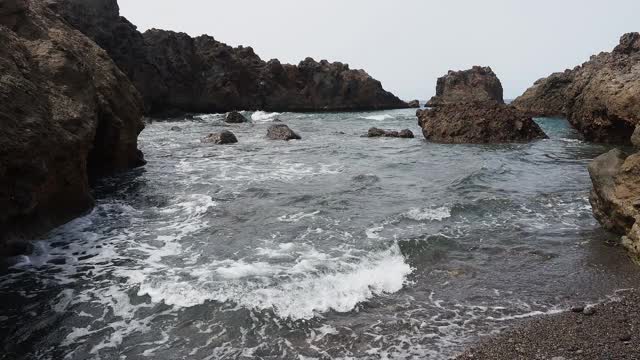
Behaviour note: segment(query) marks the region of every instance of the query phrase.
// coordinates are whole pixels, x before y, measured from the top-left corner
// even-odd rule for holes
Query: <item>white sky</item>
[[[353,68],[362,68],[381,81],[386,89],[405,99],[427,99],[435,93],[435,80],[450,69],[459,70],[476,65],[491,66],[503,83],[506,99],[518,96],[538,78],[582,63],[595,53],[612,50],[623,33],[640,30],[640,0],[416,0],[328,0],[318,1],[296,0],[119,0],[122,14],[143,31],[153,27],[185,32],[193,36],[208,34],[227,44],[251,46],[265,60],[277,58],[284,62],[296,64],[307,56],[348,63]]]

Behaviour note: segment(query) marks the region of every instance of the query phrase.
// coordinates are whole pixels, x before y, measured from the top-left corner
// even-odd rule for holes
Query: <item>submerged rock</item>
[[[248,122],[248,119],[238,112],[237,111],[233,111],[228,113],[227,113],[225,117],[225,121],[226,123],[235,124],[244,123]]]
[[[640,213],[640,165],[640,152],[628,156],[620,150],[615,149],[595,159],[589,166],[589,171],[593,185],[590,200],[594,215],[604,228],[622,236],[621,241],[624,246],[637,257],[640,258]]]
[[[428,107],[433,107],[446,105],[467,103],[490,102],[504,103],[503,94],[503,89],[500,81],[490,67],[485,67],[475,66],[471,69],[462,71],[449,71],[448,74],[438,79],[436,89],[436,95],[426,103]]]
[[[368,130],[367,137],[385,137],[408,138],[414,138],[414,134],[410,130],[406,129],[400,131],[390,130],[381,129],[373,127]]]
[[[276,125],[271,125],[268,129],[267,133],[267,137],[272,140],[299,140],[302,138],[292,130],[286,125],[282,124],[274,124]]]
[[[628,144],[636,126],[640,121],[640,48],[640,33],[629,33],[622,36],[619,44],[612,52],[595,55],[582,65],[539,81],[513,104],[522,110],[543,115],[554,115],[559,112],[565,113],[570,123],[589,141],[618,144]]]
[[[499,143],[524,142],[547,138],[545,134],[537,124],[528,116],[514,108],[503,104],[491,103],[477,103],[471,104],[450,105],[417,111],[420,126],[423,130],[423,134],[427,140],[444,143]]]
[[[238,141],[235,135],[229,131],[225,130],[220,132],[210,134],[201,141],[204,143],[211,143],[220,145],[237,143]]]
[[[0,108],[0,210],[0,243],[12,233],[29,233],[44,231],[61,224],[89,210],[93,205],[89,184],[90,179],[128,169],[145,163],[137,147],[137,136],[144,126],[142,119],[143,102],[133,85],[101,48],[81,33],[70,27],[39,0],[26,1],[6,0],[0,3]]]
[[[153,29],[141,34],[125,18],[120,17],[116,0],[50,0],[57,4],[56,8],[71,24],[92,38],[110,54],[116,62],[132,79],[144,97],[148,112],[155,114],[178,112],[220,113],[236,109],[276,111],[334,111],[377,110],[396,108],[406,108],[407,104],[389,92],[385,91],[380,83],[362,70],[351,70],[348,65],[337,62],[333,63],[324,60],[319,62],[309,58],[296,65],[281,64],[278,60],[263,61],[249,46],[233,48],[206,35],[194,38],[184,33]]]

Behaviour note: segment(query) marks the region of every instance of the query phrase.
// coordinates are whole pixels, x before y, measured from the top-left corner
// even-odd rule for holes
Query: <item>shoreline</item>
[[[637,315],[640,311],[640,289],[626,289],[617,291],[611,300],[591,306],[576,305],[570,310],[558,314],[548,315],[526,320],[497,335],[481,338],[455,359],[459,360],[520,359],[570,360],[585,359],[640,359],[640,319]]]

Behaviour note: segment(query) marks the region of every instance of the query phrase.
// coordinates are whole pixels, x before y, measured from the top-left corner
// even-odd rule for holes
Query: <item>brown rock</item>
[[[514,102],[515,106],[525,111],[542,115],[557,115],[556,112],[563,112],[574,127],[582,133],[588,141],[630,145],[630,138],[640,120],[640,33],[630,33],[622,36],[619,44],[611,53],[602,53],[592,56],[590,60],[580,66],[540,81]]]
[[[235,135],[231,132],[226,130],[219,132],[210,134],[201,141],[204,143],[211,143],[220,145],[237,143],[238,141]]]
[[[543,139],[547,137],[537,124],[528,116],[512,107],[502,104],[484,102],[472,104],[449,105],[423,110],[418,110],[417,115],[419,120],[419,124],[423,130],[423,134],[427,140],[444,143],[498,143],[525,142],[539,139]]]
[[[282,124],[274,124],[276,125],[271,125],[268,129],[267,133],[267,137],[272,140],[299,140],[302,138],[292,130],[286,125]]]
[[[573,79],[573,75],[572,71],[568,70],[560,73],[555,73],[546,78],[541,79],[535,82],[533,86],[527,90],[524,94],[514,100],[511,104],[518,109],[532,116],[549,117],[560,116],[564,117],[567,113],[566,107],[567,103],[567,91]]]
[[[419,100],[413,100],[407,103],[409,108],[420,108],[420,104]]]
[[[381,129],[373,127],[368,130],[367,137],[385,137],[408,138],[414,138],[414,134],[410,130],[406,129],[400,131],[390,130]]]
[[[590,200],[595,218],[607,229],[622,236],[621,242],[631,253],[640,258],[640,217],[640,176],[640,152],[627,157],[621,150],[615,149],[595,159],[589,166],[589,171],[593,184]]]
[[[471,69],[463,71],[451,71],[446,75],[438,79],[436,89],[436,96],[427,102],[427,107],[433,107],[454,104],[486,102],[496,102],[504,105],[503,93],[503,89],[500,81],[490,67],[485,67],[475,66]]]
[[[142,100],[132,84],[102,49],[79,32],[71,28],[45,6],[41,0],[23,1],[5,0],[0,3],[0,108],[0,210],[0,240],[16,233],[31,233],[47,230],[67,221],[91,208],[93,201],[89,187],[89,178],[125,170],[143,163],[141,153],[137,149],[137,135],[143,129],[142,114]]]

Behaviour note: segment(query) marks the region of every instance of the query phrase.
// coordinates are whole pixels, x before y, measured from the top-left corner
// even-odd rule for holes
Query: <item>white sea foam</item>
[[[257,111],[251,115],[251,119],[255,122],[270,122],[277,118],[279,116],[283,113],[271,112]]]
[[[441,221],[452,216],[449,208],[445,207],[440,207],[438,208],[428,208],[426,209],[414,208],[410,210],[406,213],[404,215],[406,218],[418,221],[423,221],[427,220],[436,221]]]
[[[363,116],[363,119],[378,121],[382,121],[392,119],[396,118],[395,117],[391,115],[387,114],[380,114],[382,115],[377,115]]]
[[[282,222],[298,222],[303,219],[308,218],[313,218],[321,212],[319,211],[320,210],[308,213],[300,212],[295,214],[285,215],[279,217],[278,220]]]

